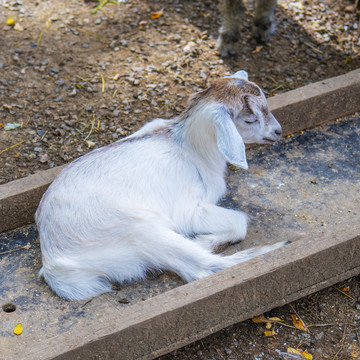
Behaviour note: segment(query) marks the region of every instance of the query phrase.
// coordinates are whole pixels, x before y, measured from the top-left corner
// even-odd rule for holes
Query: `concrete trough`
[[[268,99],[272,110],[283,126],[285,133],[289,134],[324,123],[321,127],[290,137],[273,146],[259,147],[248,150],[249,170],[230,172],[228,178],[229,193],[222,201],[224,206],[243,210],[249,214],[251,221],[247,239],[243,242],[227,248],[226,253],[257,245],[291,239],[291,244],[277,250],[193,283],[185,284],[176,276],[168,273],[149,276],[146,281],[132,284],[124,284],[112,293],[102,295],[89,301],[69,302],[56,297],[37,275],[42,262],[35,226],[29,225],[41,195],[60,169],[49,170],[0,186],[0,272],[2,276],[0,287],[0,307],[10,302],[17,307],[13,312],[0,311],[0,359],[150,359],[185,345],[223,328],[304,296],[360,273],[360,119],[356,114],[338,121],[333,120],[360,110],[360,70],[308,86]],[[15,336],[12,329],[20,322],[24,329],[21,335]],[[5,232],[20,226],[24,227]]]

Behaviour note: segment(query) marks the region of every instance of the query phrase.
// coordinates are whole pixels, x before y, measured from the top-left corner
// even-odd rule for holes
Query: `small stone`
[[[46,163],[49,159],[49,157],[47,153],[45,153],[41,155],[39,159],[40,162],[42,163]]]
[[[116,109],[113,111],[113,115],[116,117],[120,116],[119,115],[119,111],[120,110]]]
[[[34,150],[34,152],[41,152],[42,151],[42,147],[35,147]]]
[[[55,97],[54,102],[61,102],[63,100],[63,96],[60,96],[56,98]]]
[[[92,106],[90,105],[86,105],[86,108],[85,106],[86,111],[90,111],[88,112],[92,111]]]
[[[75,97],[77,93],[75,88],[73,88],[73,90],[67,95],[70,97]]]
[[[95,20],[95,25],[100,25],[101,23],[101,19],[99,18]]]

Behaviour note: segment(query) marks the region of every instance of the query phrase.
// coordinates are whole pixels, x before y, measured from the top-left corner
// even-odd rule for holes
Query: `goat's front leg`
[[[238,41],[240,35],[239,30],[240,26],[240,15],[245,9],[243,4],[241,0],[221,0],[221,15],[222,21],[217,42],[217,48],[223,58],[224,57],[235,55],[235,51],[234,46],[235,42]]]
[[[199,206],[191,220],[191,227],[195,236],[194,240],[200,245],[205,248],[212,251],[217,251],[222,248],[225,244],[234,243],[245,238],[247,230],[248,217],[244,212],[227,209],[208,203],[204,203]]]
[[[253,36],[258,42],[263,43],[267,42],[270,37],[274,31],[274,14],[277,3],[277,0],[259,0],[255,13],[254,18],[254,24],[252,30]]]

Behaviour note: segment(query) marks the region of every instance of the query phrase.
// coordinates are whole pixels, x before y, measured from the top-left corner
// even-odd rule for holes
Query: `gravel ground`
[[[0,184],[46,169],[66,163],[95,148],[109,143],[129,134],[154,117],[173,117],[182,111],[190,94],[206,87],[213,79],[244,69],[248,71],[251,79],[262,86],[268,97],[320,80],[342,74],[360,67],[359,10],[353,8],[354,1],[309,0],[301,1],[280,0],[276,13],[277,31],[268,44],[260,46],[250,37],[251,15],[245,12],[240,20],[244,26],[236,46],[237,56],[221,60],[215,46],[220,21],[217,1],[160,0],[149,1],[129,0],[116,5],[108,4],[95,14],[91,14],[93,3],[86,4],[82,1],[38,0],[0,0]],[[166,356],[162,359],[304,359],[301,355],[286,355],[287,347],[300,348],[307,351],[317,359],[359,359],[359,278],[354,278],[274,311],[265,316],[281,318],[284,322],[270,325],[277,335],[266,337],[264,333],[266,325],[247,321],[233,326]],[[309,326],[309,332],[293,329],[290,314],[297,314]],[[14,24],[6,25],[11,15]],[[252,10],[252,1],[247,3]]]

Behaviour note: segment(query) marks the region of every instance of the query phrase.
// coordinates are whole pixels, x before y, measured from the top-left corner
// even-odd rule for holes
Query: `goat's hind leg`
[[[244,239],[246,235],[247,229],[248,218],[246,214],[242,212],[224,208],[208,203],[204,203],[197,208],[191,219],[191,227],[195,235],[194,241],[203,247],[209,250],[218,252],[225,244],[234,243]]]

